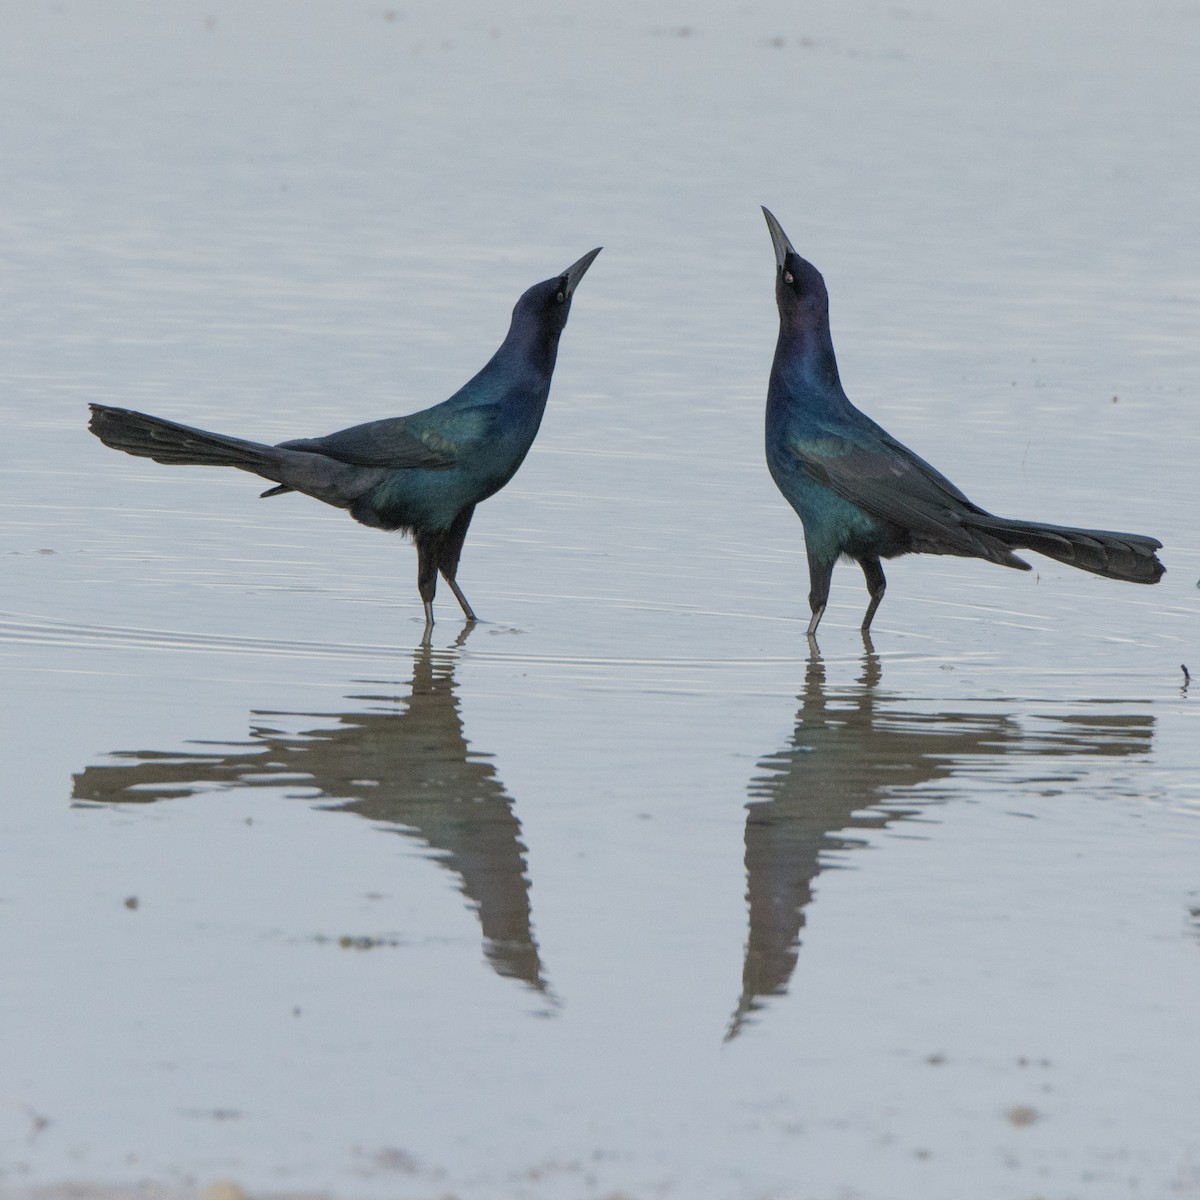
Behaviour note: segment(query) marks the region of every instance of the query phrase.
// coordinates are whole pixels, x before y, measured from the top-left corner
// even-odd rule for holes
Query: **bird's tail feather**
[[[1155,553],[1162,543],[1150,536],[1111,531],[1091,530],[995,517],[988,514],[969,522],[1008,547],[1035,551],[1058,561],[1108,578],[1146,584],[1156,583],[1166,571]]]
[[[91,403],[90,430],[108,446],[136,456],[147,457],[163,464],[232,466],[273,478],[269,468],[278,466],[283,456],[275,447],[201,430],[135,411]]]
[[[166,464],[228,466],[251,472],[278,484],[262,495],[276,495],[295,490],[337,507],[353,509],[357,502],[379,484],[387,473],[383,469],[358,467],[320,453],[264,444],[189,427],[136,411],[94,404],[88,428],[109,447]]]

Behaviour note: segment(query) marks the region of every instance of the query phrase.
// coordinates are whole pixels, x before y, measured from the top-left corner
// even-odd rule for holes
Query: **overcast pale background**
[[[1199,669],[1196,515],[1200,8],[1182,4],[516,4],[62,3],[0,5],[0,409],[5,425],[0,510],[0,1197],[23,1200],[42,1185],[238,1186],[369,1199],[1008,1200],[1200,1196],[1200,727],[1179,664]],[[987,506],[1006,514],[1151,533],[1165,542],[1163,584],[1136,589],[1035,558],[1036,574],[928,557],[893,563],[871,650],[856,632],[866,598],[857,569],[839,568],[817,658],[809,658],[802,530],[765,473],[760,424],[776,321],[764,202],[827,277],[843,379],[853,399]],[[517,478],[476,514],[460,578],[483,622],[465,639],[451,598],[425,652],[412,548],[297,496],[258,502],[259,481],[234,472],[171,469],[109,452],[85,432],[86,401],[121,404],[266,441],[320,433],[442,400],[492,354],[518,294],[598,245],[606,247],[578,291],[541,436]]]

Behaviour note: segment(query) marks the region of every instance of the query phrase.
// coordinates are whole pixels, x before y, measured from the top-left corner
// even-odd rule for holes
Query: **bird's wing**
[[[426,445],[456,461],[478,444],[490,441],[495,436],[500,421],[501,405],[492,401],[446,403],[412,415],[405,419],[411,433]]]
[[[365,467],[407,469],[447,469],[455,464],[457,456],[455,447],[412,427],[409,418],[392,418],[357,425],[323,437],[291,440],[279,444],[280,448],[321,454],[347,464]]]
[[[472,444],[485,440],[492,434],[498,415],[498,404],[484,404],[447,408],[443,405],[404,417],[380,420],[348,428],[320,438],[291,440],[280,444],[282,448],[319,453],[356,466],[398,469],[448,469],[457,465],[462,455]]]
[[[917,532],[969,546],[976,538],[959,524],[964,515],[982,512],[954,484],[902,444],[880,430],[869,438],[852,438],[836,433],[790,441],[788,448],[811,478],[874,516]]]

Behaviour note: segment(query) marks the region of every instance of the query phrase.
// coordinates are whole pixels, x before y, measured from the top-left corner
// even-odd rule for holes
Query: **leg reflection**
[[[75,800],[107,803],[154,802],[214,789],[267,786],[296,788],[304,799],[334,806],[331,811],[352,813],[424,844],[442,867],[452,873],[480,918],[485,956],[496,971],[544,992],[548,989],[532,929],[526,851],[514,805],[489,756],[472,749],[464,734],[455,676],[458,655],[422,644],[415,653],[408,695],[400,700],[372,693],[350,696],[352,710],[333,714],[265,712],[254,713],[248,741],[240,746],[178,754],[151,750],[115,753],[112,762],[87,767],[73,778]],[[470,627],[458,637],[454,648],[463,645]]]
[[[882,663],[865,631],[861,668],[855,683],[831,687],[819,649],[811,648],[793,734],[787,746],[762,760],[748,788],[745,846],[749,924],[741,993],[726,1036],[735,1037],[768,997],[786,993],[798,960],[802,934],[822,871],[854,865],[870,833],[913,818],[927,805],[953,797],[959,788],[953,777],[995,770],[995,759],[1010,756],[1053,756],[1057,770],[1071,771],[1081,756],[1141,754],[1149,750],[1153,718],[1142,715],[1086,713],[1021,719],[1006,706],[998,711],[935,711],[881,687]]]

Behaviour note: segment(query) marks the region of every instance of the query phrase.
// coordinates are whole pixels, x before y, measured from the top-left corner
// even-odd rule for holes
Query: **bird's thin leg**
[[[465,596],[455,580],[448,577],[447,582],[459,603],[468,622],[473,623],[478,620]]]
[[[427,631],[434,625],[432,602],[436,593],[438,568],[438,550],[441,539],[440,535],[424,536],[418,534],[414,539],[418,555],[418,590],[424,606]]]
[[[872,621],[886,590],[886,579],[879,558],[873,556],[858,559],[865,577],[870,601],[860,629],[865,633],[869,631]]]
[[[812,615],[807,631],[808,638],[814,638],[828,601],[834,561],[824,561],[809,553],[808,557],[810,577],[810,585],[809,602]]]
[[[477,618],[456,580],[456,575],[464,541],[474,510],[473,504],[460,512],[447,532],[443,535],[439,556],[439,569],[459,603],[468,622],[476,622]]]

